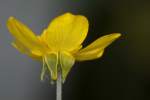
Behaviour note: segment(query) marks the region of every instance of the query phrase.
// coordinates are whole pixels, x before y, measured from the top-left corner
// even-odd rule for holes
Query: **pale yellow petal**
[[[52,21],[48,27],[46,32],[47,39],[46,39],[49,46],[54,49],[60,50],[64,50],[71,51],[79,47],[84,40],[87,34],[88,30],[88,21],[85,16],[79,15],[74,15],[70,13],[66,13],[62,15],[57,17],[53,20]]]
[[[99,38],[95,41],[86,47],[80,50],[74,55],[76,59],[77,60],[79,61],[90,60],[94,59],[99,58],[101,57],[103,53],[105,48],[109,45],[115,40],[121,36],[121,34],[119,33],[114,33],[112,34],[106,35]]]
[[[33,32],[26,26],[19,21],[13,17],[10,17],[7,22],[7,26],[11,34],[12,34],[16,41],[18,41],[22,44],[27,48],[31,50],[37,50],[41,51],[45,48],[41,45],[43,44],[40,44],[37,38]]]

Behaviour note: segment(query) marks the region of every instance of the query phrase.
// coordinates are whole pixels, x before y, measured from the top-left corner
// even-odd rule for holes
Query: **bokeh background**
[[[35,33],[40,34],[42,31],[54,17],[55,17],[66,12],[71,12],[75,14],[80,14],[84,15],[89,19],[90,25],[89,33],[84,43],[84,47],[85,46],[102,35],[107,34],[114,32],[121,32],[123,36],[106,49],[104,56],[101,58],[96,60],[85,62],[76,63],[72,69],[63,87],[63,100],[150,100],[150,0],[0,0],[0,100],[55,100],[55,85],[50,85],[48,79],[41,83],[40,79],[41,63],[26,56],[20,53],[10,45],[11,41],[13,40],[6,27],[6,22],[9,16],[14,16],[29,26]]]

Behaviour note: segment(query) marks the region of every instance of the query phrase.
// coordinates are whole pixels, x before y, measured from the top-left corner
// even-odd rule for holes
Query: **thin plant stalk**
[[[56,100],[62,100],[62,77],[60,69],[58,72],[58,76],[56,84]]]

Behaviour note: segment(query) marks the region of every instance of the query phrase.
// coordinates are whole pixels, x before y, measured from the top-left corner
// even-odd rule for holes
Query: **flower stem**
[[[62,100],[62,77],[60,69],[58,72],[58,76],[56,84],[56,100]]]

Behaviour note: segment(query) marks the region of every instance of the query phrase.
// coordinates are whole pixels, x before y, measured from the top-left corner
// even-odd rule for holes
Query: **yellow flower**
[[[74,65],[75,60],[78,61],[83,61],[96,59],[101,57],[104,51],[104,49],[121,35],[120,33],[114,33],[100,37],[95,41],[86,47],[82,49],[82,43],[86,37],[88,32],[88,28],[89,26],[87,18],[81,15],[74,15],[70,13],[66,13],[62,15],[55,18],[42,33],[40,36],[36,36],[29,28],[19,21],[13,17],[10,17],[8,20],[7,25],[10,32],[13,36],[14,37],[14,41],[12,45],[21,52],[36,59],[41,59],[39,60],[43,61],[43,66],[41,76],[42,80],[45,73],[47,71],[50,75],[52,80],[57,80],[57,77],[58,69],[59,67],[62,72],[62,77],[64,81],[65,79],[73,65]]]

